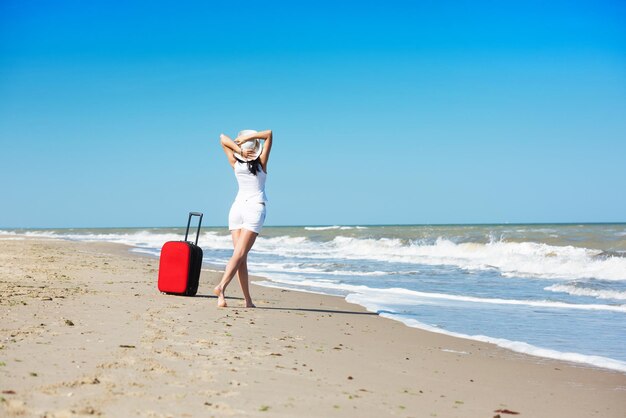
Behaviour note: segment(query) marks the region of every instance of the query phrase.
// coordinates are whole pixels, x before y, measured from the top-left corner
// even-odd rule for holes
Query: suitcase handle
[[[203,216],[203,213],[199,212],[190,212],[189,215],[187,227],[184,241],[187,241],[191,222],[192,216],[198,216],[199,220],[197,229],[195,245],[197,245],[200,231],[201,224]]]

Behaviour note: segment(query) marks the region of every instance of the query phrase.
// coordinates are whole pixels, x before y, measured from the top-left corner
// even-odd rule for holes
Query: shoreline
[[[379,313],[366,307],[358,302],[351,302],[349,295],[345,297],[325,293],[285,286],[260,276],[256,276],[254,281],[251,275],[251,283],[261,286],[298,292],[303,292],[333,297],[338,297],[349,303],[362,307],[367,311],[374,313],[381,317],[401,323],[410,328],[460,339],[493,345],[516,353],[539,359],[547,359],[569,363],[573,366],[612,371],[626,374],[626,364],[621,361],[606,357],[569,352],[564,352],[540,347],[523,342],[481,335],[474,336],[446,330],[427,325],[415,320],[388,313]],[[258,284],[265,280],[267,284]]]
[[[220,276],[203,268],[198,298],[188,298],[160,295],[156,289],[157,258],[128,250],[132,247],[121,244],[93,243],[25,238],[21,240],[0,239],[0,287],[6,318],[3,322],[0,376],[3,394],[2,406],[8,415],[48,413],[52,416],[93,411],[107,415],[169,416],[183,410],[192,417],[209,415],[294,416],[493,416],[498,409],[509,409],[527,416],[621,416],[626,408],[626,375],[619,372],[517,353],[489,344],[425,331],[376,314],[336,296],[255,286],[251,289],[258,309],[241,309],[236,280],[228,290],[229,309],[218,309],[210,287]],[[132,400],[150,404],[148,409],[136,411]],[[164,385],[178,395],[159,390]],[[251,281],[266,280],[252,276]]]

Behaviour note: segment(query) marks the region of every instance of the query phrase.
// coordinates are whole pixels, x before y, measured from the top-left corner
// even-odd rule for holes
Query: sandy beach
[[[191,298],[162,295],[156,289],[158,259],[129,252],[123,245],[12,237],[0,239],[0,310],[2,317],[0,336],[0,416],[66,417],[88,415],[166,417],[254,416],[267,417],[505,417],[518,413],[525,417],[626,417],[626,374],[519,354],[491,345],[417,330],[369,312],[338,297],[252,286],[257,309],[245,309],[235,280],[229,289],[229,308],[219,310],[210,289],[219,281],[219,272],[203,269],[198,297]]]

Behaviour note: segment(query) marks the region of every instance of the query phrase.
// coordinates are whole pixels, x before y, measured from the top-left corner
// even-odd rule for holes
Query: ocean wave
[[[303,267],[291,266],[279,263],[274,264],[264,263],[248,262],[249,267],[260,273],[272,273],[276,271],[280,271],[284,273],[303,274],[319,275],[342,276],[361,276],[365,277],[376,276],[388,276],[390,273],[382,271],[366,271],[344,270],[329,270],[313,267]]]
[[[506,277],[524,277],[553,279],[592,278],[611,280],[626,280],[626,259],[616,257],[596,258],[600,251],[568,246],[553,246],[541,243],[492,241],[488,243],[457,243],[444,239],[438,239],[434,245],[419,245],[411,244],[396,248],[390,256],[399,261],[412,261],[417,263],[450,265],[469,270],[478,270],[497,269]],[[398,243],[384,243],[392,247],[396,247]]]
[[[277,238],[269,238],[259,241],[254,251],[270,253],[285,257],[291,257],[321,259],[332,259],[341,258],[355,260],[372,260],[390,262],[433,265],[449,265],[468,270],[488,270],[497,269],[506,277],[521,277],[555,279],[575,279],[592,278],[608,280],[626,280],[626,257],[596,257],[602,251],[570,246],[556,246],[532,242],[516,242],[494,241],[486,243],[456,243],[441,237],[431,244],[411,241],[407,242],[396,238],[360,238],[337,236],[333,240],[325,242],[316,242],[306,239],[288,246],[278,245]]]
[[[272,281],[291,285],[322,289],[326,289],[350,293],[350,297],[360,295],[370,301],[386,306],[399,305],[441,304],[435,301],[461,302],[465,303],[526,306],[556,309],[565,309],[618,312],[626,313],[626,305],[584,304],[579,304],[542,300],[526,300],[491,298],[485,298],[470,296],[418,291],[401,288],[374,288],[364,285],[357,285],[300,278],[291,276],[273,275]]]
[[[376,261],[431,265],[448,265],[467,270],[498,270],[504,277],[521,277],[566,280],[590,278],[619,281],[626,280],[626,258],[614,256],[602,251],[570,246],[557,246],[533,242],[511,242],[496,240],[486,243],[465,242],[457,243],[445,238],[439,238],[434,242],[429,243],[391,238],[364,238],[337,236],[328,241],[316,241],[304,236],[284,236],[273,237],[259,236],[255,244],[253,253],[289,258],[326,260],[339,259]],[[128,233],[90,233],[43,231],[28,231],[20,235],[38,237],[90,241],[105,241],[139,247],[160,249],[164,242],[182,240],[182,234],[142,230]],[[206,250],[232,250],[232,241],[229,235],[209,231],[201,233],[199,244]],[[16,236],[12,231],[0,231],[5,236]],[[306,227],[311,228],[328,228],[324,227]]]
[[[334,230],[343,230],[360,229],[358,230],[368,229],[367,227],[359,226],[344,226],[334,225],[332,226],[328,226],[304,227],[305,230],[313,231]]]
[[[545,290],[555,292],[559,292],[577,296],[585,296],[594,297],[598,299],[626,300],[626,291],[607,290],[593,289],[566,284],[554,284],[543,289]]]
[[[26,236],[40,238],[48,238],[61,239],[90,242],[108,242],[122,244],[132,246],[159,248],[166,242],[180,240],[184,237],[178,234],[170,233],[157,233],[141,230],[136,232],[120,233],[69,232],[45,231],[28,231],[23,234]]]
[[[136,247],[160,249],[166,241],[182,241],[185,234],[173,233],[156,232],[145,230],[140,230],[133,232],[124,232],[126,233],[114,232],[99,233],[93,232],[77,232],[45,230],[40,231],[26,231],[22,233],[16,234],[11,231],[0,231],[0,235],[17,235],[36,238],[63,239],[67,240],[91,242],[105,242],[116,243]],[[214,232],[204,232],[200,234],[199,245],[214,248],[232,249],[232,238],[228,235],[219,235]]]

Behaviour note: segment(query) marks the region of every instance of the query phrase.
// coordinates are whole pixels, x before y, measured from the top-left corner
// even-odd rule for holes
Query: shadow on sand
[[[313,308],[303,308],[281,307],[272,307],[258,306],[254,309],[273,310],[296,311],[322,313],[346,314],[363,315],[371,315],[375,316],[379,313],[369,312],[346,311],[338,310],[323,309]],[[214,299],[217,299],[217,296],[208,294],[209,295],[201,295],[199,294],[194,297]],[[233,297],[230,296],[226,299],[240,300],[244,299],[240,297]],[[231,308],[237,308],[236,306]]]
[[[258,305],[256,309],[275,310],[300,311],[323,313],[349,314],[362,315],[373,315],[375,316],[379,314],[372,312],[343,311],[339,310],[319,309],[315,308],[301,308],[279,307],[265,307],[261,306],[260,308]]]

